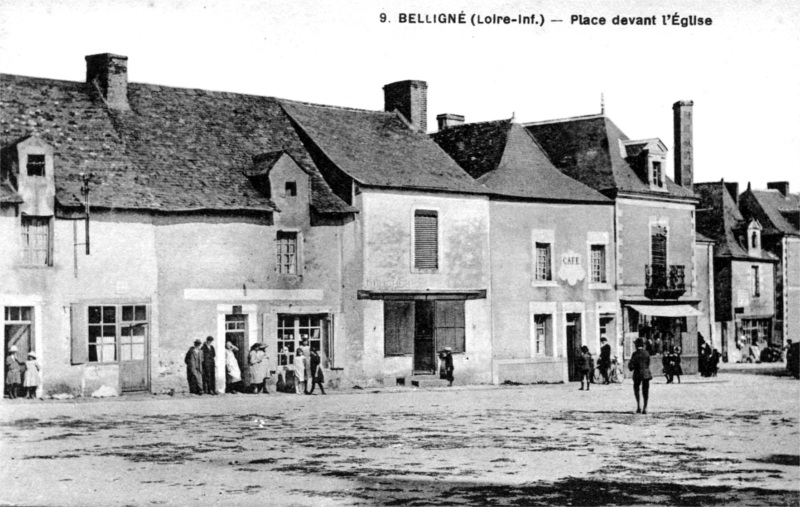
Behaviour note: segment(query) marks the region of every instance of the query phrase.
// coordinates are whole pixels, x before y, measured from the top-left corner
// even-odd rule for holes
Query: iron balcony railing
[[[648,265],[645,265],[645,294],[648,298],[655,299],[676,299],[686,292],[685,281],[685,265]]]

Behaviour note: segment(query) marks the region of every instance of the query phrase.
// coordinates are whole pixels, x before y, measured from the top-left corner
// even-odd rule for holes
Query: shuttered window
[[[665,227],[657,226],[652,228],[651,237],[651,263],[653,266],[654,270],[659,269],[666,271],[667,261],[667,231]]]
[[[51,217],[44,217],[30,216],[23,214],[21,218],[21,244],[22,264],[32,266],[52,266],[52,238]]]
[[[465,311],[464,300],[440,300],[435,302],[435,326],[436,346],[437,350],[441,350],[445,347],[451,347],[453,353],[461,353],[465,352]]]
[[[415,253],[414,251],[415,258],[414,265],[416,269],[438,269],[438,214],[436,211],[424,210],[415,210]]]
[[[413,350],[413,344],[415,325],[415,301],[384,301],[384,354],[387,356],[412,354]]]

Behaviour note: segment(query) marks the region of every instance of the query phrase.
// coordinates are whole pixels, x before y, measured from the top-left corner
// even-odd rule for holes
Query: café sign
[[[582,281],[585,277],[586,273],[582,266],[582,262],[581,255],[571,250],[569,250],[561,255],[561,259],[560,266],[558,270],[558,277],[562,280],[566,281],[569,285],[575,285],[578,281]]]

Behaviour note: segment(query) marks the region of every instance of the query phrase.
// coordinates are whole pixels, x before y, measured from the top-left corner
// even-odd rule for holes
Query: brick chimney
[[[673,104],[674,136],[674,179],[676,183],[692,191],[693,189],[693,101],[678,101]]]
[[[739,186],[738,182],[724,182],[724,185],[727,190],[728,191],[737,207],[738,209],[739,201]]]
[[[108,53],[86,56],[86,82],[97,86],[107,105],[110,109],[121,110],[130,110],[127,95],[127,57]]]
[[[410,123],[423,133],[427,132],[427,84],[425,81],[411,80],[407,80],[388,84],[383,87],[385,103],[385,111],[390,112],[396,110],[400,112]]]
[[[773,189],[778,190],[785,198],[789,194],[790,190],[789,189],[789,181],[782,181],[778,182],[767,182],[767,189]]]
[[[461,125],[465,123],[465,117],[461,115],[445,113],[437,115],[438,130],[441,131],[449,127]]]

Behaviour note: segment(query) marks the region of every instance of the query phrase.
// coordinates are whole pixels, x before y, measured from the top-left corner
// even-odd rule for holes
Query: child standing
[[[10,399],[15,399],[17,396],[17,392],[18,388],[21,383],[20,362],[17,357],[18,350],[16,346],[11,346],[6,361],[6,378],[5,383]]]
[[[589,351],[588,347],[584,345],[580,349],[582,353],[578,359],[579,365],[578,363],[581,382],[581,386],[580,390],[584,390],[584,377],[586,380],[586,386],[585,390],[589,391],[590,385],[590,376],[592,372],[593,359]]]
[[[36,399],[36,391],[39,385],[39,377],[40,367],[36,358],[36,354],[32,351],[28,353],[28,359],[25,363],[26,371],[25,369],[23,386],[26,391],[26,399]]]

